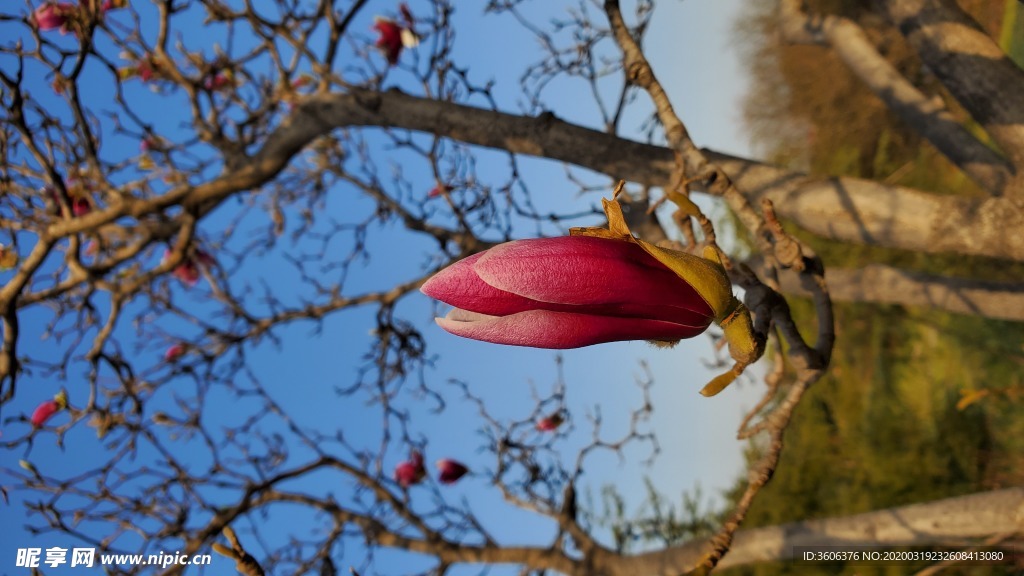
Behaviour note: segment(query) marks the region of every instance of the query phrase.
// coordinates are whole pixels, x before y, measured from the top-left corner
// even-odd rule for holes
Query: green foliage
[[[631,514],[627,511],[624,499],[614,486],[605,486],[602,492],[602,513],[589,519],[596,525],[610,530],[614,549],[620,552],[634,552],[654,546],[661,547],[710,536],[718,527],[721,520],[713,510],[704,503],[704,495],[698,486],[692,493],[683,491],[681,503],[678,507],[664,495],[659,493],[649,479],[644,479],[648,498],[636,512]],[[587,507],[590,511],[595,509],[592,505]]]
[[[1021,8],[1018,0],[1005,0],[1004,14],[1000,36],[1000,45],[1018,65],[1024,67],[1024,12]]]
[[[978,386],[1019,387],[1024,383],[1020,368],[1024,326],[937,314],[922,315],[895,308],[857,304],[837,307],[838,344],[830,373],[808,392],[787,432],[782,461],[772,481],[758,496],[744,526],[750,528],[831,516],[841,516],[1017,484],[1024,478],[1019,455],[1024,452],[1024,421],[1017,406],[1009,402],[980,402],[960,411],[957,406],[962,391]],[[738,569],[723,574],[828,574],[853,573],[852,567],[781,564]],[[903,566],[894,571],[876,566],[856,566],[858,575],[913,573],[912,567]],[[807,325],[814,313],[808,302],[794,302],[794,312]],[[735,501],[746,485],[740,480],[728,498]],[[1013,355],[1011,342],[1018,343]]]

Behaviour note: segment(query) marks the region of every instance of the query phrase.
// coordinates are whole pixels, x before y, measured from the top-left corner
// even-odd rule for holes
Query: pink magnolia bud
[[[437,273],[421,287],[422,293],[457,307],[445,317],[436,320],[440,327],[455,335],[493,343],[559,349],[582,347],[605,342],[635,340],[675,341],[696,336],[705,331],[715,316],[711,307],[693,287],[635,244],[626,241],[583,236],[512,241],[462,260]]]
[[[45,401],[38,405],[34,411],[30,419],[33,426],[37,428],[41,427],[56,413],[66,408],[68,404],[68,400],[66,391],[62,389],[53,399]]]
[[[547,432],[556,430],[564,421],[564,417],[562,412],[557,412],[542,419],[536,423],[536,428],[538,431]]]
[[[146,59],[139,62],[135,69],[135,74],[144,82],[149,82],[156,76],[156,68],[150,59]]]
[[[201,274],[199,268],[190,260],[175,268],[172,273],[172,275],[188,287],[192,287],[197,284]]]
[[[380,34],[375,45],[384,52],[389,65],[395,65],[398,61],[403,48],[402,27],[393,21],[389,19],[381,17],[377,17],[372,28]]]
[[[402,462],[396,466],[394,473],[394,479],[402,488],[407,488],[412,485],[420,483],[426,475],[426,471],[424,465],[422,455],[417,451],[412,451],[409,461]]]
[[[452,484],[456,482],[468,472],[468,468],[460,462],[450,459],[441,459],[435,463],[440,472],[438,480],[443,484]]]
[[[85,215],[92,211],[92,207],[88,199],[83,196],[78,196],[73,198],[71,203],[72,213],[76,217]]]
[[[41,427],[55,414],[61,410],[58,404],[55,400],[47,400],[38,405],[31,417],[31,422],[34,427]]]
[[[303,73],[291,81],[291,87],[297,90],[311,85],[315,82],[315,78],[312,75]]]
[[[224,71],[215,73],[206,77],[203,82],[203,86],[207,91],[216,92],[226,90],[235,86],[235,78],[229,69]]]
[[[174,345],[173,345],[167,349],[164,356],[164,360],[167,362],[173,362],[185,354],[187,350],[186,345],[179,343]]]
[[[436,186],[430,190],[427,194],[428,198],[434,198],[442,195],[451,191],[451,186],[441,184]]]
[[[33,13],[33,18],[40,31],[48,31],[60,29],[62,34],[66,34],[68,30],[67,26],[77,12],[78,8],[72,4],[66,3],[47,2],[37,8]]]
[[[215,263],[214,258],[204,251],[197,248],[191,256],[187,255],[181,263],[173,269],[172,275],[188,287],[194,287],[198,282],[201,276],[202,269],[212,267]],[[164,254],[163,261],[168,260],[172,254],[171,250],[167,249]]]
[[[87,181],[82,181],[77,178],[69,177],[65,183],[70,204],[70,209],[72,217],[84,216],[92,211],[93,207],[90,197],[91,192],[94,188],[93,184]],[[61,206],[60,195],[55,187],[48,185],[41,188],[40,192],[46,196],[50,209],[55,216],[61,215]]]

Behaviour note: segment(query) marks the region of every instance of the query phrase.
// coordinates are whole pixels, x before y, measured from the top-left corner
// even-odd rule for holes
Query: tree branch
[[[396,90],[382,93],[352,89],[350,93],[314,95],[306,99],[267,139],[260,151],[243,168],[197,186],[182,186],[151,200],[131,200],[70,220],[51,225],[47,235],[55,237],[86,231],[124,216],[139,216],[179,203],[188,207],[199,206],[204,214],[233,194],[266,184],[286,167],[291,158],[316,138],[340,127],[377,126],[433,133],[471,144],[561,161],[641,184],[660,186],[669,181],[675,166],[673,153],[667,148],[640,143],[558,120],[552,115],[527,117],[408,95]],[[766,197],[774,202],[779,216],[819,235],[834,240],[933,253],[949,252],[1024,261],[1024,235],[1006,234],[1006,230],[1024,228],[1024,200],[1017,198],[977,199],[937,195],[910,188],[883,185],[869,180],[812,176],[708,150],[699,150],[708,160],[721,168],[751,205]]]
[[[841,241],[934,253],[949,252],[1024,261],[1024,236],[1006,234],[1006,230],[1024,227],[1024,202],[1008,198],[975,199],[946,196],[854,178],[833,178],[812,176],[704,149],[707,159],[721,168],[752,204],[766,197],[773,201],[779,216],[824,237]],[[327,94],[312,97],[300,106],[297,115],[309,116],[307,121],[286,122],[274,133],[258,158],[273,158],[333,128],[352,126],[381,126],[435,133],[471,144],[557,160],[646,185],[663,185],[672,175],[675,160],[670,150],[617,137],[559,120],[553,116],[527,117],[412,96],[394,90],[382,93]],[[231,193],[221,188],[206,196],[212,197]]]
[[[1012,321],[1024,322],[1024,282],[993,282],[938,276],[912,272],[883,265],[874,264],[861,269],[843,269],[829,268],[827,276],[831,295],[836,301],[871,302],[916,307],[940,309],[956,313]],[[783,292],[808,296],[810,294],[800,286],[799,279],[793,274],[783,273],[779,278]]]

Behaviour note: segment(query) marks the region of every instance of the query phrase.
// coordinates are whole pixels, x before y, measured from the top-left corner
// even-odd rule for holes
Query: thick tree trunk
[[[1017,169],[1017,177],[1011,191],[1019,196],[1024,194],[1020,172],[1024,164],[1024,95],[1024,71],[1017,67],[989,35],[951,0],[887,0],[883,4],[886,13],[928,67],[994,140]]]
[[[803,12],[799,0],[785,0],[781,5],[782,30],[790,42],[821,44],[830,46],[852,72],[886,104],[890,110],[899,116],[916,131],[927,139],[978,184],[995,195],[1002,195],[1014,177],[1013,169],[1007,161],[972,134],[954,118],[942,103],[923,94],[878,52],[862,29],[854,21],[834,15],[809,15]]]
[[[815,233],[834,240],[934,253],[948,252],[1024,261],[1024,235],[1009,233],[1024,228],[1024,198],[976,199],[946,196],[854,178],[827,178],[811,176],[707,150],[708,159],[719,164],[754,205],[764,196],[773,200],[779,215]],[[525,117],[407,95],[396,90],[383,93],[334,94],[311,97],[274,133],[246,170],[254,174],[235,174],[246,182],[269,180],[304,144],[334,128],[357,126],[377,126],[435,133],[471,144],[562,161],[636,183],[660,186],[668,183],[675,165],[672,153],[666,148],[644,144],[564,122],[551,115]],[[209,187],[194,200],[208,200],[231,194],[226,187]]]
[[[1009,536],[1019,532],[1024,513],[1024,488],[1017,487],[843,517],[811,520],[764,528],[741,530],[736,533],[731,550],[719,564],[720,568],[767,561],[794,560],[795,547],[828,546],[839,552],[855,546],[876,546],[883,550],[899,546],[919,547],[968,545],[990,536],[1004,534]],[[646,575],[679,574],[693,567],[706,551],[708,543],[700,541],[622,559],[622,568],[614,573],[633,576]]]

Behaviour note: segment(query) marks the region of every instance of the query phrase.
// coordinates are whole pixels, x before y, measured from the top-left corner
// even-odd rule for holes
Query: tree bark
[[[763,196],[772,199],[779,215],[812,232],[834,240],[932,253],[946,252],[1024,261],[1024,235],[1007,233],[1024,227],[1024,198],[993,198],[979,199],[937,195],[918,190],[854,178],[833,178],[812,176],[704,149],[707,158],[720,166],[755,206]],[[394,90],[383,93],[326,94],[310,97],[271,137],[249,165],[265,173],[258,180],[271,177],[283,167],[280,154],[293,154],[312,139],[337,127],[376,126],[434,133],[467,143],[566,162],[617,178],[659,187],[670,181],[675,159],[667,148],[640,143],[559,120],[551,114],[527,117],[416,97]],[[223,187],[211,187],[203,197],[208,200],[231,193]]]
[[[930,70],[996,142],[1017,170],[1017,177],[1010,193],[1024,195],[1021,171],[1024,166],[1024,99],[1024,71],[1015,65],[992,38],[966,13],[949,0],[888,0],[883,3],[884,10]]]
[[[829,268],[826,273],[830,294],[836,301],[867,302],[939,309],[961,314],[1011,321],[1024,322],[1024,282],[990,282],[917,273],[881,265],[871,265],[861,269]],[[782,273],[779,278],[782,290],[789,294],[808,295],[793,273]]]
[[[736,533],[730,553],[719,564],[720,569],[764,561],[794,560],[794,547],[833,546],[837,552],[855,546],[877,546],[880,550],[900,546],[968,546],[979,539],[1001,534],[1011,535],[1019,532],[1024,521],[1024,488],[1016,487],[842,517],[803,521],[771,527],[741,530]],[[613,573],[633,576],[682,573],[693,567],[707,551],[708,543],[703,540],[666,549],[623,558],[622,563]]]
[[[924,95],[878,52],[858,25],[851,20],[833,15],[811,16],[801,10],[799,0],[785,0],[781,5],[782,30],[790,42],[829,45],[852,72],[863,82],[896,114],[915,130],[927,139],[981,187],[996,195],[1001,195],[1014,176],[1012,168],[1003,157],[980,141],[955,119],[942,103]]]

